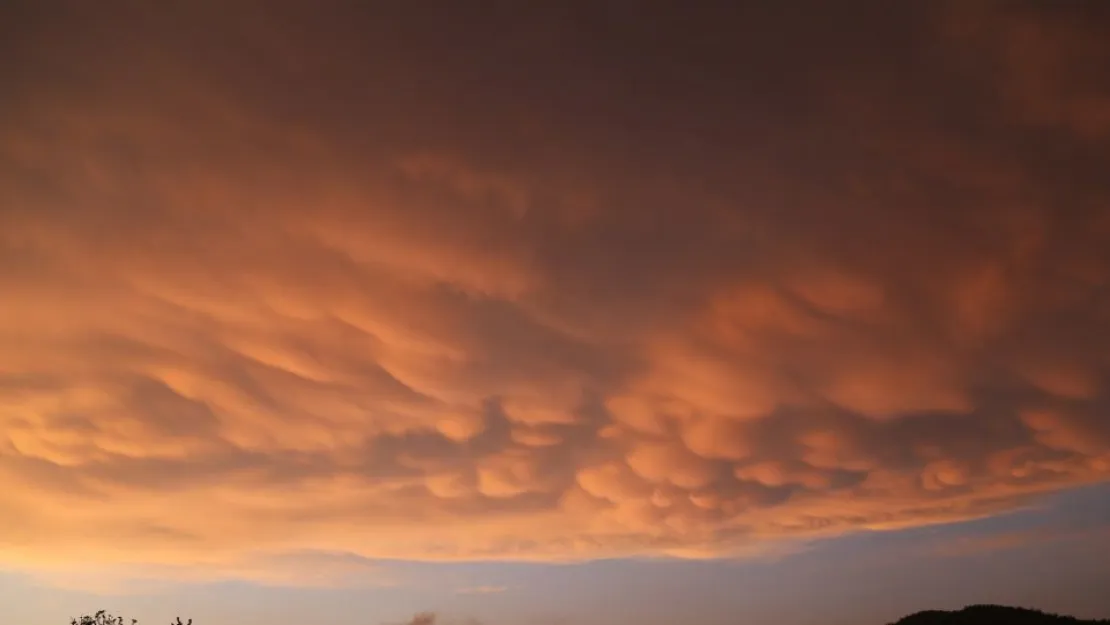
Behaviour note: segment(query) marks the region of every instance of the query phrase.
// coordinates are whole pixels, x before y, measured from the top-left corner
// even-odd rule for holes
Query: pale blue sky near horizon
[[[59,625],[78,614],[103,609],[155,625],[180,617],[193,618],[196,625],[260,625],[277,621],[326,625],[403,623],[419,612],[434,612],[442,623],[502,625],[663,625],[691,617],[706,625],[881,625],[908,613],[925,609],[955,609],[978,602],[1017,605],[1089,618],[1110,618],[1110,593],[1104,593],[1107,555],[1110,551],[1110,485],[1099,485],[1051,495],[1015,512],[981,520],[892,531],[859,533],[818,542],[784,556],[750,560],[616,559],[572,564],[377,562],[395,581],[394,585],[339,588],[282,587],[243,582],[171,585],[158,592],[106,595],[52,587],[13,573],[0,575],[0,601],[12,622],[22,625]]]

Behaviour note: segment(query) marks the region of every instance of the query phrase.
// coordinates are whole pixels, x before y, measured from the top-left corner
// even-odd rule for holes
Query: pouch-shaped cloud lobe
[[[25,7],[3,69],[10,92],[0,124],[0,543],[7,565],[102,561],[248,569],[259,553],[344,552],[370,558],[559,560],[630,555],[729,556],[785,540],[969,518],[1013,508],[1038,494],[1110,478],[1110,421],[1106,417],[1110,321],[1110,193],[1104,179],[1107,87],[1082,72],[1110,61],[1098,23],[1061,10],[931,8],[927,16],[879,14],[885,27],[851,42],[837,34],[836,18],[751,9],[755,24],[791,26],[789,39],[833,52],[768,56],[777,42],[720,32],[715,15],[696,16],[702,43],[671,42],[669,61],[653,57],[651,9],[630,19],[617,3],[588,19],[567,10],[487,16],[493,37],[400,13],[350,21],[277,3],[264,21],[246,6],[222,14],[197,5],[170,17],[140,5],[73,5],[49,14]],[[679,71],[683,60],[709,68],[712,77]],[[593,19],[582,50],[565,47]],[[1043,54],[1023,56],[1022,41],[1034,41]]]

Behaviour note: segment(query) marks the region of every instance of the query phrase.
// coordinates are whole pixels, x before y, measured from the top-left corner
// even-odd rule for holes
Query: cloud
[[[868,529],[906,527],[997,514],[1038,495],[1110,478],[1110,427],[1107,418],[1110,198],[1091,139],[1101,128],[1079,103],[1106,94],[1078,77],[1066,100],[1036,101],[1021,81],[1055,74],[1007,52],[1013,33],[1005,28],[981,42],[1010,63],[999,77],[965,59],[964,16],[948,11],[835,46],[818,74],[793,56],[774,69],[781,88],[761,92],[757,68],[743,64],[755,86],[741,94],[672,74],[668,59],[582,64],[561,47],[516,52],[551,76],[524,76],[497,45],[451,47],[461,33],[440,23],[444,40],[408,38],[413,16],[393,15],[380,37],[324,15],[274,10],[273,31],[233,21],[211,31],[202,8],[181,16],[191,29],[136,9],[111,14],[76,6],[47,17],[28,12],[17,46],[23,67],[3,66],[15,93],[0,121],[0,293],[0,545],[6,567],[59,570],[90,562],[158,576],[225,575],[287,583],[284,569],[319,570],[330,585],[361,575],[364,560],[566,560],[637,555],[724,557],[770,549],[773,544]],[[1039,42],[1063,59],[1101,54],[1095,25],[1053,13]],[[541,47],[574,30],[568,23],[528,14],[513,22]],[[659,98],[621,99],[626,77],[656,66]],[[917,64],[937,50],[945,70],[923,70],[912,83],[882,58]],[[835,27],[797,23],[817,43],[838,41]],[[765,59],[772,43],[730,35],[743,50]],[[675,44],[673,56],[712,64],[698,46]],[[633,19],[614,35],[636,44],[646,25]],[[285,568],[257,554],[302,554]],[[1014,119],[998,120],[993,107],[1015,101]],[[491,86],[467,101],[469,77]],[[352,554],[326,563],[303,554]],[[957,111],[936,98],[955,92]],[[1074,50],[1060,29],[1081,35]]]
[[[352,588],[391,587],[400,583],[394,573],[381,563],[351,554],[299,552],[237,554],[231,559],[198,555],[169,564],[161,563],[127,562],[110,564],[102,562],[77,563],[68,561],[28,563],[21,571],[36,582],[52,587],[119,596],[159,593],[181,584],[208,584],[213,582],[247,580],[256,585],[293,588]]]
[[[462,594],[493,594],[505,592],[508,588],[507,586],[491,586],[487,585],[483,586],[467,587],[458,589],[455,593]]]
[[[928,554],[943,557],[966,557],[1063,542],[1081,542],[1094,545],[1100,544],[1110,538],[1110,531],[1105,527],[1074,529],[1051,529],[1042,527],[1037,529],[1002,532],[990,535],[968,536],[936,542],[927,548]]]
[[[435,625],[437,618],[437,614],[430,612],[422,612],[414,615],[405,625]]]
[[[946,542],[934,547],[931,553],[944,557],[962,557],[1015,549],[1031,545],[1044,543],[1061,539],[1060,535],[1040,530],[1006,532],[984,537],[966,537]]]

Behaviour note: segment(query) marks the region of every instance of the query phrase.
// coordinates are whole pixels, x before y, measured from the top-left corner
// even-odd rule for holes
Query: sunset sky
[[[1110,618],[1110,1],[882,2],[539,1],[9,0],[0,2],[0,605],[14,625],[56,625],[101,607],[156,625],[179,615],[202,625],[402,625],[881,625],[911,611],[993,602]]]

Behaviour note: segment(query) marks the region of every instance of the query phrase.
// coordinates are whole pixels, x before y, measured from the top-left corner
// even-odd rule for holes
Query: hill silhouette
[[[1043,612],[1039,610],[995,605],[972,605],[956,611],[928,610],[915,613],[902,618],[889,625],[1110,625],[1110,619],[1083,619]],[[125,625],[126,619],[111,615],[102,610],[94,614],[71,619],[71,625]],[[404,625],[435,625],[435,613],[419,613]],[[178,618],[172,625],[192,625],[191,619],[184,623]],[[131,620],[131,625],[137,625],[137,621]]]
[[[1043,612],[1039,610],[993,605],[972,605],[956,611],[927,610],[904,617],[890,625],[1110,625],[1110,620],[1089,620]]]

